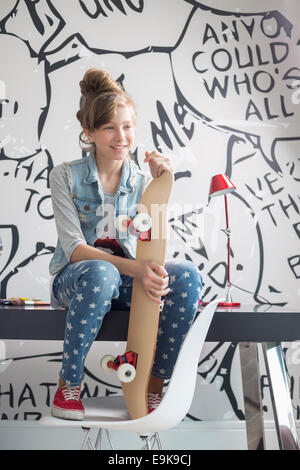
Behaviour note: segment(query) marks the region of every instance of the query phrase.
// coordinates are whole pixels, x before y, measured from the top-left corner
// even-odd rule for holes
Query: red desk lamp
[[[229,179],[226,174],[219,174],[212,177],[210,186],[209,195],[209,201],[211,197],[222,196],[224,195],[225,203],[226,229],[222,229],[227,237],[227,277],[226,281],[227,289],[225,302],[221,302],[218,304],[219,306],[232,307],[240,306],[240,303],[232,301],[231,294],[230,269],[230,233],[228,213],[227,194],[234,192],[237,189]]]

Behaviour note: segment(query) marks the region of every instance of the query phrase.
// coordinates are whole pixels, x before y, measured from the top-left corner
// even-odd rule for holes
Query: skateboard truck
[[[128,351],[123,355],[119,355],[115,357],[111,355],[107,355],[102,358],[100,362],[102,368],[107,371],[112,372],[113,370],[117,372],[118,377],[121,382],[129,382],[133,381],[136,375],[136,366],[137,362],[138,354],[132,351]]]
[[[124,214],[119,215],[116,219],[116,227],[119,232],[125,232],[128,230],[131,235],[137,236],[138,239],[142,241],[151,241],[151,235],[152,219],[148,214],[144,213],[137,213],[135,217],[132,219],[128,216]]]

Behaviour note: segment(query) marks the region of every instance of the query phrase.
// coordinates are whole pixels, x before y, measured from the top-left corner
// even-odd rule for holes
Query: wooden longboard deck
[[[147,295],[139,282],[134,279],[133,284],[127,343],[126,351],[133,351],[138,354],[138,358],[136,370],[136,376],[132,382],[126,383],[122,382],[122,388],[126,405],[133,420],[148,414],[147,398],[148,386],[153,363],[156,345],[160,309],[160,305],[151,300]],[[164,171],[159,178],[153,179],[143,194],[139,205],[138,212],[147,212],[152,218],[151,241],[137,241],[136,259],[141,260],[150,260],[164,267],[166,250],[167,226],[167,206],[170,196],[173,184],[173,174],[168,171]]]

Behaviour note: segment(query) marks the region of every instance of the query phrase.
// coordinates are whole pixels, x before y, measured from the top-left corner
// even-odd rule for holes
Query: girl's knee
[[[179,282],[179,280],[183,282],[192,283],[196,287],[202,288],[202,276],[198,268],[195,263],[189,260],[182,260],[178,261],[171,261],[168,263],[166,263],[166,269],[170,277],[175,275],[175,277]]]
[[[121,284],[121,279],[120,274],[117,268],[111,263],[107,261],[103,260],[89,260],[85,262],[81,271],[81,275],[84,277],[91,278],[95,282],[99,282],[103,283],[105,282],[116,283]]]
[[[185,262],[184,269],[185,269],[184,273],[186,273],[187,272],[190,278],[196,282],[198,282],[202,286],[202,276],[196,264],[191,261],[187,260],[185,260]]]

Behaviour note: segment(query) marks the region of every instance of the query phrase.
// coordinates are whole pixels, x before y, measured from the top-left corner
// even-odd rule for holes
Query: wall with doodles
[[[54,165],[82,157],[78,139],[80,130],[76,115],[80,102],[79,82],[89,67],[104,68],[132,94],[137,104],[138,119],[133,157],[144,170],[144,151],[155,149],[170,156],[175,173],[175,184],[171,202],[169,256],[192,259],[204,275],[203,300],[210,300],[224,292],[227,266],[224,204],[223,198],[215,198],[207,205],[210,178],[215,174],[225,171],[238,190],[228,198],[231,233],[231,278],[234,285],[233,299],[263,309],[271,305],[297,306],[300,294],[300,218],[299,214],[300,148],[299,110],[300,96],[300,34],[295,19],[299,17],[300,7],[296,1],[285,2],[264,0],[248,2],[208,0],[76,0],[65,2],[54,0],[6,0],[0,4],[0,234],[3,246],[0,262],[1,297],[17,296],[49,298],[48,265],[56,244],[56,234],[49,187],[49,175]],[[62,347],[61,343],[1,341],[0,347],[0,384],[0,418],[5,419],[37,419],[49,410],[49,404],[54,393]],[[187,419],[244,419],[237,345],[227,343],[208,343],[200,359],[197,392]],[[120,393],[119,381],[105,377],[97,364],[101,352],[123,352],[123,343],[93,345],[86,363],[85,395]],[[285,349],[296,419],[300,413],[298,357],[299,344],[286,344]],[[267,383],[265,388],[266,414],[268,410]]]

